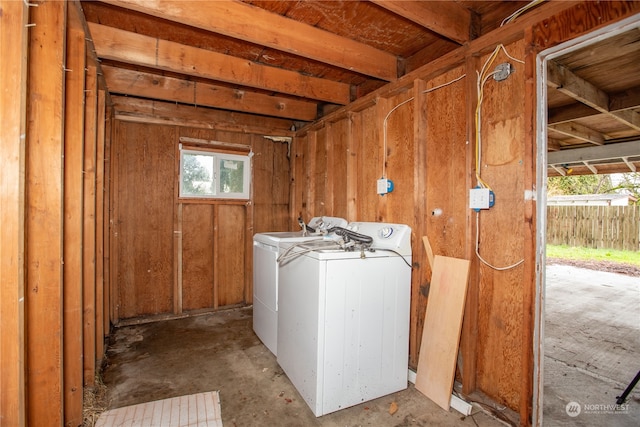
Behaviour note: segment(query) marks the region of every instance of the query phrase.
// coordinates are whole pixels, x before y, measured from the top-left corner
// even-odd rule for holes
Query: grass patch
[[[554,258],[580,260],[604,260],[619,263],[640,266],[640,252],[627,251],[608,249],[597,249],[577,247],[572,247],[564,245],[547,245],[546,250],[547,257]]]

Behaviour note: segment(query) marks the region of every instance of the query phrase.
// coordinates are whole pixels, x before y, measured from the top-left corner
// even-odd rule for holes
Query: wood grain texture
[[[67,46],[66,65],[68,70],[65,74],[64,185],[64,241],[63,254],[64,258],[63,277],[65,285],[63,301],[64,320],[64,421],[70,425],[82,425],[83,389],[83,259],[83,195],[84,129],[85,47],[85,34],[74,8],[68,8],[69,16],[66,42]]]
[[[248,269],[245,263],[245,253],[246,247],[244,243],[246,237],[246,207],[241,205],[218,205],[217,213],[218,213],[216,233],[216,262],[215,281],[218,293],[217,306],[221,307],[244,303],[244,295],[245,273]]]
[[[461,348],[462,364],[461,369],[463,393],[470,393],[476,389],[477,384],[478,313],[480,308],[478,279],[479,261],[475,253],[474,241],[476,234],[476,225],[472,218],[474,211],[467,208],[465,218],[466,226],[465,237],[466,245],[463,257],[471,260],[470,274],[461,341]],[[471,78],[465,78],[465,114],[467,123],[466,130],[466,138],[468,142],[465,153],[466,161],[465,188],[472,188],[475,184],[475,143],[476,139],[474,126],[473,126],[477,102],[477,79]],[[481,69],[479,57],[468,57],[465,63],[465,73],[468,77],[476,74],[476,70]]]
[[[111,250],[112,246],[111,227],[112,198],[111,197],[112,173],[111,150],[111,145],[114,121],[112,119],[112,108],[106,104],[105,121],[104,172],[103,191],[104,199],[103,220],[102,224],[104,239],[104,274],[103,327],[105,333],[105,337],[110,334],[110,328],[113,320],[111,308],[111,300],[112,296],[111,287]]]
[[[96,339],[96,204],[96,159],[97,139],[96,135],[97,123],[97,101],[98,97],[97,64],[88,58],[86,70],[84,121],[84,140],[83,185],[83,331],[83,346],[84,384],[91,387],[95,382]]]
[[[466,295],[470,262],[467,260],[436,255],[434,259],[434,265],[430,293],[425,315],[425,319],[415,385],[417,389],[445,410],[449,410],[451,396],[453,384]]]
[[[115,151],[118,157],[116,194],[118,207],[116,221],[118,226],[117,277],[111,277],[118,285],[118,301],[119,319],[169,313],[173,312],[173,234],[174,172],[174,145],[178,139],[175,128],[159,126],[119,122]]]
[[[278,92],[345,105],[350,101],[350,88],[348,84],[304,75],[300,73],[268,66],[236,57],[143,35],[93,23],[88,24],[93,37],[98,57],[174,72]]]
[[[524,98],[508,95],[515,93],[524,93],[524,64],[514,63],[516,71],[511,78],[499,83],[491,80],[485,87],[484,100],[482,107],[482,158],[481,169],[482,179],[492,187],[496,195],[496,204],[491,210],[480,212],[479,228],[480,255],[495,267],[506,267],[524,258],[525,225],[524,218],[524,146],[521,141],[525,138],[523,117],[525,105]],[[479,291],[480,311],[478,317],[477,383],[479,388],[493,398],[513,408],[519,408],[522,377],[522,368],[521,336],[529,326],[524,324],[523,287],[521,282],[523,275],[522,265],[506,271],[499,271],[480,263],[479,278]],[[524,42],[520,41],[506,46],[508,53],[518,59],[524,59]],[[506,61],[505,53],[499,53],[495,63]],[[497,230],[509,230],[509,233],[501,233]]]
[[[96,268],[96,297],[95,310],[96,314],[95,323],[96,332],[95,333],[96,365],[99,366],[105,355],[105,351],[104,338],[106,337],[104,316],[109,312],[104,310],[105,304],[105,276],[104,259],[105,239],[104,228],[105,218],[104,214],[105,198],[104,188],[105,176],[104,162],[105,152],[106,97],[106,91],[99,86],[97,104],[96,129],[96,177],[95,206],[96,236],[95,240],[96,244],[95,260]]]
[[[632,15],[640,11],[640,3],[633,1],[620,1],[590,2],[586,1],[575,4],[571,4],[566,8],[538,22],[534,22],[532,26],[532,42],[538,51],[544,50],[544,48],[551,47],[594,30],[610,23]]]
[[[0,141],[0,207],[0,220],[3,224],[0,228],[1,253],[0,260],[0,322],[2,326],[0,337],[0,382],[2,391],[0,395],[0,411],[6,424],[24,427],[26,418],[25,395],[25,276],[24,263],[25,161],[25,139],[27,100],[26,96],[28,70],[26,53],[29,39],[27,30],[28,8],[24,3],[2,0],[0,6],[2,13],[0,31],[0,79],[3,83],[0,87],[0,122],[4,124]]]
[[[216,267],[213,262],[214,244],[214,219],[213,214],[214,210],[212,205],[195,205],[185,204],[183,208],[182,223],[182,310],[187,311],[214,307],[214,271]]]
[[[63,267],[63,179],[64,63],[67,2],[43,2],[29,11],[29,22],[36,25],[29,28],[28,67],[28,97],[25,183],[26,189],[25,227],[26,231],[25,246],[26,290],[25,295],[26,353],[26,397],[27,419],[29,425],[62,425],[63,421]]]
[[[239,2],[213,3],[204,10],[196,4],[183,3],[178,4],[161,1],[155,2],[154,7],[148,7],[143,0],[115,0],[114,4],[200,28],[254,43],[263,44],[275,49],[327,63],[364,74],[368,74],[386,80],[394,80],[397,76],[396,56],[372,47],[304,23]],[[225,16],[224,20],[217,19],[219,16]]]
[[[259,134],[264,135],[274,135],[291,136],[294,134],[290,130],[293,122],[290,120],[265,117],[242,113],[225,111],[166,102],[148,100],[130,97],[112,96],[111,98],[114,104],[115,116],[118,120],[150,124],[179,126],[231,132]]]
[[[343,217],[347,217],[347,204],[348,200],[347,191],[347,179],[350,174],[347,168],[348,156],[349,129],[351,125],[350,120],[346,119],[332,124],[330,128],[330,137],[327,141],[328,147],[327,167],[329,170],[326,178],[330,201],[330,212],[332,212],[332,216]]]
[[[317,106],[311,102],[267,95],[230,88],[224,86],[184,80],[152,73],[128,70],[110,66],[104,64],[102,68],[109,88],[112,93],[125,93],[129,96],[136,96],[160,100],[178,102],[191,105],[212,107],[268,116],[276,116],[307,121],[313,120],[317,115]]]

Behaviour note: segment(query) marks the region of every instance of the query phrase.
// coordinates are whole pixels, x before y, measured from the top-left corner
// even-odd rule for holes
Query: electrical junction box
[[[382,178],[377,180],[377,194],[382,195],[392,192],[394,187],[393,183],[390,179]]]
[[[474,188],[470,190],[469,197],[469,207],[474,210],[478,211],[482,209],[488,209],[494,205],[495,200],[493,192],[487,188]]]

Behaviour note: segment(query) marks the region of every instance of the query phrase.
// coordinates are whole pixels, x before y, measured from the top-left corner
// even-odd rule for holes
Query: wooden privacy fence
[[[547,206],[547,243],[557,245],[567,245],[576,247],[601,248],[635,251],[640,251],[640,206]]]

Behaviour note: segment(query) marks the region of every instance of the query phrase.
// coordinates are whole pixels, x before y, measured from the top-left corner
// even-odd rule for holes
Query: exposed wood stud
[[[0,336],[0,410],[3,424],[20,427],[26,426],[26,409],[25,346],[27,340],[25,333],[25,234],[25,167],[26,159],[25,147],[28,69],[26,52],[30,40],[26,24],[29,17],[28,7],[22,2],[2,0],[0,6],[2,13],[0,29],[0,101],[0,122],[3,126],[0,138],[0,180],[2,187],[0,194],[0,239],[2,246],[0,261],[0,312],[2,332]]]
[[[84,117],[84,144],[83,189],[84,193],[83,206],[83,340],[84,385],[89,386],[94,385],[96,368],[96,228],[96,178],[97,106],[98,97],[97,88],[97,65],[89,59],[87,64]]]
[[[64,263],[63,267],[64,291],[63,301],[64,309],[64,418],[66,425],[81,425],[83,418],[83,292],[83,201],[84,120],[85,50],[84,30],[81,25],[79,11],[72,6],[68,10],[67,46],[66,65],[78,71],[65,73],[64,184],[64,245],[63,249]]]
[[[25,264],[26,268],[25,315],[26,333],[24,337],[26,345],[26,405],[29,425],[59,425],[63,424],[63,320],[63,189],[64,55],[67,2],[49,1],[29,10],[31,21],[37,25],[29,28],[30,40],[28,51],[28,95],[26,157]]]

